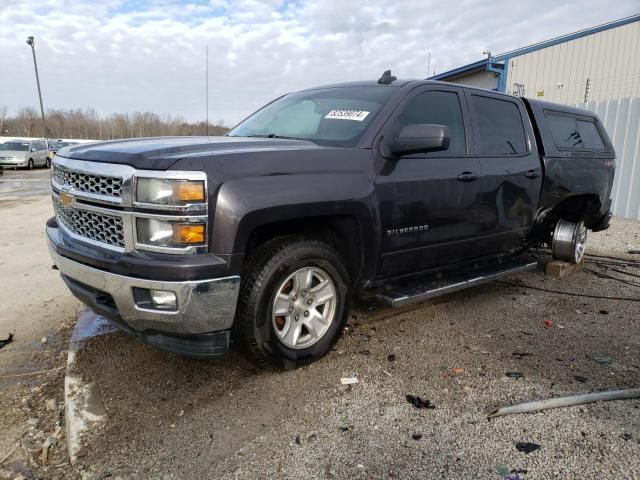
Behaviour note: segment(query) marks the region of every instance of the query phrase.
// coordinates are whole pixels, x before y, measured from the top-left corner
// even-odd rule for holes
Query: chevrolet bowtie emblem
[[[61,191],[59,195],[60,200],[63,205],[65,206],[69,206],[73,205],[74,201],[74,197],[66,192],[62,191]]]

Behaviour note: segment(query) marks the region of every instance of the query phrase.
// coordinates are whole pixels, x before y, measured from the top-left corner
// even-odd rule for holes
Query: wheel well
[[[360,278],[363,266],[362,239],[361,230],[356,217],[345,215],[338,216],[324,216],[289,220],[262,225],[254,229],[249,236],[245,251],[247,255],[265,242],[281,236],[298,236],[317,239],[327,242],[335,248],[346,262],[351,279],[354,284]]]
[[[597,216],[600,209],[600,201],[598,196],[594,194],[586,194],[572,196],[564,199],[551,209],[544,217],[535,229],[534,238],[539,242],[550,244],[555,226],[559,219],[563,219],[575,223],[583,220],[587,227],[591,227],[596,224],[600,220]]]

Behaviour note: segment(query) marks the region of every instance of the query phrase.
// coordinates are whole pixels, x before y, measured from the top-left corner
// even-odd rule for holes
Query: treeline
[[[123,138],[176,135],[180,136],[195,135],[207,135],[207,126],[205,122],[188,122],[179,116],[163,115],[147,112],[139,112],[101,116],[93,109],[84,109],[61,110],[49,109],[46,113],[46,131],[44,131],[39,111],[30,107],[21,108],[15,116],[9,116],[7,107],[0,106],[0,136],[62,138],[108,140],[112,139]],[[214,125],[210,124],[208,129],[209,135],[222,135],[229,129],[221,125]]]

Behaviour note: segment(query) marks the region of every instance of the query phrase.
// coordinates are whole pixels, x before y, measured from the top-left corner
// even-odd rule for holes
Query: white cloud
[[[180,115],[192,120],[205,118],[204,46],[209,45],[210,90],[210,118],[235,122],[270,99],[285,92],[325,83],[376,78],[388,67],[399,77],[426,77],[427,51],[432,55],[431,66],[440,72],[481,58],[485,47],[497,53],[632,14],[637,7],[635,0],[623,0],[613,3],[594,0],[559,2],[548,0],[524,3],[500,0],[491,3],[469,0],[448,3],[430,0],[341,0],[301,1],[216,0],[208,1],[148,0],[133,2],[114,0],[75,2],[67,0],[0,0],[0,105],[7,105],[14,111],[21,106],[38,105],[30,51],[25,42],[27,35],[35,35],[45,108],[94,108],[99,112],[150,111]]]

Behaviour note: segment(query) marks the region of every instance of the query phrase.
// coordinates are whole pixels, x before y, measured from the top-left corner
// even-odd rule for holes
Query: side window
[[[466,142],[462,111],[457,93],[444,91],[428,91],[417,95],[406,105],[398,120],[400,130],[404,126],[411,124],[434,124],[445,125],[449,128],[450,136],[450,144],[449,149],[444,152],[437,152],[440,154],[445,153],[462,155],[466,154]]]
[[[594,122],[590,120],[584,120],[569,116],[549,113],[544,113],[547,119],[555,142],[558,148],[577,150],[605,150],[606,148]]]
[[[514,155],[528,152],[523,122],[517,105],[510,101],[476,95],[472,95],[472,101],[478,122],[478,153],[486,155]]]

